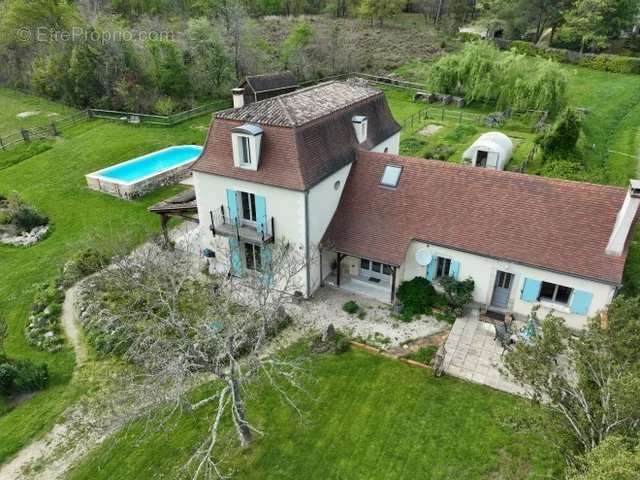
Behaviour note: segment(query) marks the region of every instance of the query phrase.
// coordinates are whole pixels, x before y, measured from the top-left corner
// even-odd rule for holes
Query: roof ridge
[[[295,126],[295,122],[288,109],[288,108],[285,103],[281,97],[282,96],[278,96],[274,98],[276,98],[283,109],[286,116],[289,121],[292,125],[293,126]]]

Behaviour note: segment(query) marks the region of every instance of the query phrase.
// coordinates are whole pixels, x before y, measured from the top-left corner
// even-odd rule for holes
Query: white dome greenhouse
[[[463,161],[469,163],[473,166],[503,170],[505,166],[512,157],[513,149],[513,143],[508,136],[500,132],[489,132],[480,136],[463,154]]]

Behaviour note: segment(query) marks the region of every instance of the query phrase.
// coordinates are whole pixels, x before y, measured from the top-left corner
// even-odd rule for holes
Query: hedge
[[[578,65],[595,70],[617,73],[640,74],[640,58],[605,54],[582,53],[564,49],[536,47],[533,43],[515,40],[510,42],[504,41],[496,42],[500,48],[509,48],[521,54],[542,57],[563,63],[568,63]]]

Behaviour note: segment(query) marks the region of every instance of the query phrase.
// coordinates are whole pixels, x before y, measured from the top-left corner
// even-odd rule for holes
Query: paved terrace
[[[464,317],[457,319],[449,335],[445,345],[446,353],[444,364],[445,372],[450,375],[514,394],[526,395],[526,391],[499,370],[503,367],[502,356],[503,349],[498,341],[494,340],[495,332],[493,325],[480,320],[479,310],[475,309]]]

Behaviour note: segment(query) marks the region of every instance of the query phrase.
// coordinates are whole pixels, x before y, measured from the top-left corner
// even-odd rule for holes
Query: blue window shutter
[[[521,294],[521,299],[528,302],[534,302],[538,301],[538,297],[540,292],[541,285],[541,281],[529,278],[525,278]]]
[[[238,217],[237,193],[235,190],[227,189],[226,194],[227,192],[227,199],[229,216],[232,223],[237,223]]]
[[[452,260],[450,266],[450,275],[453,279],[458,280],[460,268],[460,262]]]
[[[434,256],[429,264],[426,269],[426,276],[427,280],[432,281],[435,279],[436,272],[437,266],[437,257]]]
[[[241,255],[239,241],[235,238],[229,238],[230,259],[231,265],[231,270],[234,276],[241,276],[243,272],[243,267]]]
[[[587,315],[593,295],[591,293],[583,291],[576,290],[573,292],[573,296],[570,307],[572,313],[580,315]]]
[[[267,221],[266,208],[266,202],[265,197],[255,195],[256,221],[257,225],[256,226],[258,233],[267,233],[268,229]]]
[[[263,246],[261,249],[261,263],[263,278],[265,285],[271,284],[273,275],[271,267],[272,259],[272,252],[269,246]]]

